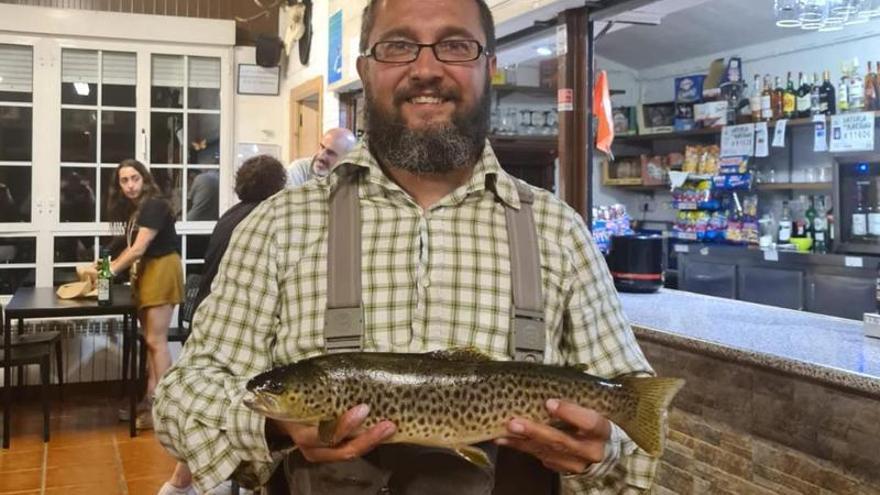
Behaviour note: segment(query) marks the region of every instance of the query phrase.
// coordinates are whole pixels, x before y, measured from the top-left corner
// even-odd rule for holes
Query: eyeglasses
[[[389,63],[411,63],[418,59],[422,48],[430,48],[438,61],[447,63],[466,62],[475,60],[484,53],[489,54],[477,40],[445,40],[431,44],[425,44],[402,41],[390,41],[378,42],[367,52],[363,56],[372,58],[378,62]]]

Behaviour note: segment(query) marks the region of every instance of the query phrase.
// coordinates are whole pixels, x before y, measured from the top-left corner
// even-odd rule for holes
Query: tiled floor
[[[12,411],[11,449],[0,451],[0,495],[76,495],[83,494],[118,495],[154,495],[171,474],[176,462],[163,449],[151,431],[141,432],[137,438],[129,438],[128,424],[117,421],[117,410],[122,404],[121,400],[102,398],[79,398],[54,404],[51,416],[50,442],[43,444],[42,439],[42,414],[38,403],[16,404]]]

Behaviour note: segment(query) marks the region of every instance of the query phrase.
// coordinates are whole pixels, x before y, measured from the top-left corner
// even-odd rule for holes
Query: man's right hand
[[[369,412],[369,407],[365,404],[361,404],[350,409],[343,414],[337,423],[330,447],[320,439],[317,426],[311,426],[276,420],[271,420],[278,429],[291,437],[305,459],[314,463],[332,462],[350,460],[364,455],[389,438],[396,432],[396,426],[391,421],[383,421],[365,430],[361,427]]]

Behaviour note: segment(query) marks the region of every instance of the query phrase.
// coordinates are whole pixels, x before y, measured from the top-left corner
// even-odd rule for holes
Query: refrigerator
[[[850,254],[880,255],[880,152],[871,154],[843,155],[835,157],[833,180],[834,180],[834,224],[833,228],[834,242],[832,248],[835,253]]]

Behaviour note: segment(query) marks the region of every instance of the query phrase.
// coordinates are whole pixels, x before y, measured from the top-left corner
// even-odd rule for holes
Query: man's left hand
[[[566,432],[554,427],[520,418],[515,418],[508,422],[508,435],[495,440],[500,445],[507,446],[535,456],[549,469],[567,475],[582,473],[592,464],[604,461],[606,444],[611,434],[611,422],[594,410],[581,407],[573,403],[551,399],[545,404],[551,417],[570,425],[572,432]]]

